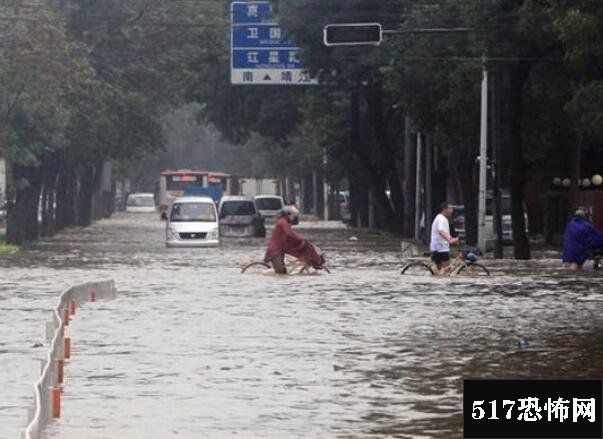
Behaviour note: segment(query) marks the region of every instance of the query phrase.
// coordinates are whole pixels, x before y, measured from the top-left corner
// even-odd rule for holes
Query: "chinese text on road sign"
[[[273,19],[272,5],[265,0],[255,2],[231,2],[231,83],[255,85],[261,84],[302,85],[314,85],[318,82],[309,76],[299,58],[299,48],[285,38],[282,28]]]

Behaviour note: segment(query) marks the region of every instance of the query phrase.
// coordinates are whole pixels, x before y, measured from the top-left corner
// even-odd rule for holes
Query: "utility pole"
[[[323,170],[324,176],[323,186],[324,212],[324,221],[329,221],[329,209],[328,194],[328,190],[327,169],[326,171],[327,163],[327,154],[326,149],[323,154],[323,166],[324,172]]]
[[[486,248],[485,222],[486,206],[487,163],[487,144],[488,122],[488,74],[485,55],[482,62],[481,106],[480,142],[479,171],[479,187],[478,210],[478,246],[481,252],[485,254]]]
[[[496,259],[503,259],[503,248],[501,200],[500,181],[500,166],[499,162],[500,150],[500,138],[499,133],[500,119],[499,92],[500,88],[499,75],[495,73],[492,77],[492,90],[491,99],[492,103],[491,120],[492,127],[491,132],[491,166],[493,201],[492,207],[493,221],[493,226],[496,238],[494,253]]]
[[[415,202],[414,204],[415,186],[414,188],[415,181],[413,178],[413,171],[416,159],[415,154],[415,147],[413,144],[411,128],[411,119],[407,114],[404,119],[405,132],[404,135],[404,218],[403,231],[405,239],[413,236],[414,230],[413,220],[414,216],[412,213]]]
[[[318,195],[319,197],[318,184],[318,177],[317,172],[315,169],[312,173],[312,192],[313,204],[312,211],[313,209],[313,214],[318,218],[320,217],[319,210]]]
[[[425,144],[425,219],[424,223],[425,225],[425,238],[428,242],[430,231],[428,228],[433,215],[432,208],[433,201],[432,200],[432,174],[433,152],[432,135],[426,135]]]
[[[417,133],[416,156],[416,177],[415,182],[416,186],[415,189],[415,215],[414,234],[414,238],[416,241],[420,240],[420,225],[421,203],[421,179],[422,157],[422,136],[420,132]]]

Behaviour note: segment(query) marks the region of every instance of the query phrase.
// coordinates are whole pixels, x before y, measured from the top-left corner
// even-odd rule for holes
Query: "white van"
[[[275,195],[256,195],[254,199],[256,206],[260,214],[268,221],[274,221],[284,206],[284,201],[282,197]]]
[[[266,237],[265,221],[257,209],[253,199],[245,196],[223,196],[219,204],[220,228],[220,235],[226,237]]]
[[[126,206],[126,212],[137,213],[151,213],[156,211],[154,196],[152,193],[132,193],[128,195]]]
[[[194,247],[219,246],[219,227],[217,211],[214,201],[208,197],[178,197],[173,202],[169,210],[168,219],[166,226],[166,247]]]

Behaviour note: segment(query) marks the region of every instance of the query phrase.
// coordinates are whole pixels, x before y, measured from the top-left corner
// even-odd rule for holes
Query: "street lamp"
[[[568,178],[566,178],[562,180],[562,186],[566,188],[570,187],[571,185],[571,180]]]
[[[597,174],[592,177],[592,182],[594,186],[601,186],[603,183],[603,177],[599,174]]]
[[[552,181],[553,186],[560,187],[562,185],[562,181],[560,177],[554,177]]]

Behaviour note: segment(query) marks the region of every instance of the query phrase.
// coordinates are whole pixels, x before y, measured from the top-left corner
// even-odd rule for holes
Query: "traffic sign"
[[[316,85],[318,81],[310,77],[299,57],[299,48],[295,44],[288,40],[283,30],[274,19],[272,5],[267,1],[255,1],[245,2],[237,1],[231,3],[231,15],[232,19],[231,34],[231,84],[260,85],[276,84],[297,85]]]

